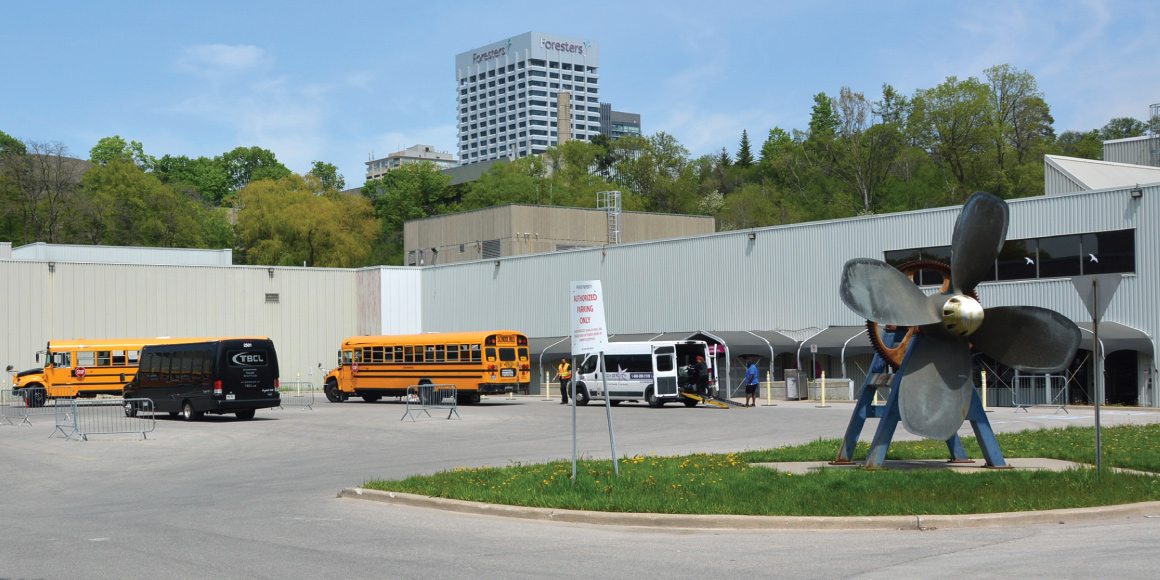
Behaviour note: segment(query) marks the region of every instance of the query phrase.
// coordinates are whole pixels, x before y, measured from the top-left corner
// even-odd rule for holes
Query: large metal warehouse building
[[[350,335],[498,329],[519,330],[532,338],[534,360],[568,354],[569,281],[598,279],[603,282],[607,323],[614,340],[699,336],[725,344],[734,384],[742,356],[758,356],[777,381],[783,368],[810,367],[810,345],[817,346],[819,368],[859,385],[870,356],[863,323],[839,301],[837,290],[843,263],[855,257],[944,259],[959,206],[703,235],[690,237],[424,267],[339,269],[94,262],[90,260],[7,259],[0,247],[1,362],[28,369],[47,340],[94,337],[266,335],[278,344],[282,377],[318,380],[318,367],[333,367],[339,342]],[[1048,196],[1012,200],[1008,244],[994,270],[994,278],[977,289],[984,306],[1035,305],[1057,310],[1087,329],[1070,378],[1081,392],[1091,380],[1084,372],[1085,351],[1091,351],[1090,319],[1069,278],[1079,274],[1117,272],[1124,277],[1099,329],[1107,353],[1108,401],[1160,407],[1153,389],[1155,338],[1160,331],[1160,169],[1053,157],[1046,162]]]

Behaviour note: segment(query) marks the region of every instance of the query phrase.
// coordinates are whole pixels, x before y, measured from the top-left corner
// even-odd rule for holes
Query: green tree
[[[1060,155],[1088,159],[1101,160],[1103,151],[1102,138],[1099,130],[1094,129],[1088,132],[1072,131],[1066,131],[1060,134],[1056,140],[1052,149]]]
[[[214,205],[221,205],[224,200],[233,193],[230,183],[230,176],[222,162],[202,156],[192,160],[185,156],[174,156],[166,155],[157,160],[154,171],[164,184],[186,184],[195,188],[206,201]]]
[[[117,134],[112,137],[101,138],[96,145],[90,150],[90,161],[98,165],[104,166],[114,159],[121,159],[134,164],[143,171],[151,171],[155,164],[156,159],[144,153],[143,146],[140,142],[132,141],[127,142]]]
[[[833,105],[832,100],[824,93],[818,93],[813,98],[815,104],[812,108],[811,113],[811,118],[809,124],[809,135],[811,139],[820,138],[834,130],[838,124],[838,120]]]
[[[643,206],[649,210],[669,213],[692,210],[696,205],[697,178],[688,160],[688,151],[672,135],[662,132],[648,137],[626,136],[615,142],[618,160],[616,164],[616,178],[625,189],[642,197]]]
[[[7,146],[13,151],[4,159],[4,186],[6,190],[5,211],[17,216],[20,222],[19,237],[22,244],[40,241],[50,243],[64,243],[67,239],[68,223],[72,219],[81,177],[90,166],[88,162],[70,157],[67,147],[57,142],[47,143],[27,140],[23,145],[23,153],[14,153],[20,149],[11,143]]]
[[[922,128],[921,133],[925,140],[924,147],[930,151],[933,158],[953,176],[955,183],[948,183],[948,203],[962,202],[969,192],[979,189],[989,189],[988,182],[993,173],[989,162],[994,140],[993,108],[989,86],[973,77],[961,81],[952,75],[935,88],[918,90],[913,98],[914,114]]]
[[[313,175],[319,179],[326,188],[341,191],[345,189],[345,180],[343,175],[338,172],[338,168],[332,164],[319,161],[314,161],[309,175]]]
[[[1103,140],[1111,140],[1142,136],[1148,131],[1148,124],[1142,121],[1129,117],[1120,117],[1112,119],[1100,129],[1100,135]]]
[[[534,204],[553,204],[554,193],[551,189],[552,185],[546,182],[545,164],[539,156],[530,156],[517,159],[511,162],[502,162],[494,164],[474,182],[466,184],[466,188],[459,203],[454,206],[453,211],[464,211],[513,203]]]
[[[432,162],[406,164],[385,174],[381,179],[366,182],[361,189],[362,196],[373,203],[374,212],[381,224],[381,235],[375,252],[379,259],[394,264],[402,264],[403,227],[405,222],[443,213],[452,203],[448,187],[450,176],[442,174]]]
[[[215,159],[224,169],[229,177],[229,185],[233,191],[237,191],[252,181],[265,180],[278,180],[291,174],[290,170],[278,161],[274,153],[268,150],[255,146],[249,148],[239,147]]]
[[[301,176],[292,174],[276,180],[255,180],[238,192],[240,209],[237,214],[237,232],[245,262],[249,264],[324,267],[357,267],[365,264],[380,230],[371,202],[364,198],[344,195],[328,187],[313,175]]]
[[[736,163],[739,167],[748,168],[752,166],[754,162],[754,160],[749,140],[747,135],[747,131],[743,129],[743,133],[741,139],[738,152],[736,158]]]

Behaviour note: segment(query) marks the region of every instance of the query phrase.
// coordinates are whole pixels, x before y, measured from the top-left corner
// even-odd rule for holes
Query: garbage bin
[[[808,399],[808,378],[805,371],[797,369],[785,369],[786,400],[801,400]]]

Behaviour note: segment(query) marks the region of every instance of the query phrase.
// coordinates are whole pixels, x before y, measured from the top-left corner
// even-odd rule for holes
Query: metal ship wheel
[[[905,336],[895,347],[887,347],[883,341],[881,331],[894,329],[894,326],[883,325],[868,319],[866,324],[870,341],[876,353],[896,372],[900,368],[907,349],[914,334],[920,331],[918,326],[910,326]],[[898,265],[897,269],[913,281],[916,275],[923,270],[939,273],[943,278],[943,283],[939,292],[945,292],[949,289],[951,282],[951,269],[949,265],[942,262],[931,260],[917,260]],[[978,302],[977,292],[973,291],[969,295]]]

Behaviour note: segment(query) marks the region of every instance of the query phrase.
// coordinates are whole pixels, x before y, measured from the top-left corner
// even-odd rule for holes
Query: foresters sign
[[[603,304],[603,297],[600,279],[590,281],[571,281],[571,298],[570,305],[572,312],[572,345],[571,350],[573,355],[603,351],[607,343],[607,336]]]

